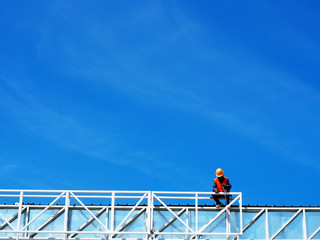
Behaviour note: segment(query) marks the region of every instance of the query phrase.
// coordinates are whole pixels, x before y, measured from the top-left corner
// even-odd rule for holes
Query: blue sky
[[[242,191],[244,204],[297,205],[318,205],[320,197],[320,111],[320,69],[320,2],[314,1],[149,1],[33,1],[0,1],[0,165],[1,189],[53,189],[210,191],[216,168],[222,167],[233,185],[233,191]]]

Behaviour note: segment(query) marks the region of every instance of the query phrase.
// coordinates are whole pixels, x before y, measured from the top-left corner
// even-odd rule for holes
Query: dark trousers
[[[228,205],[230,201],[230,195],[212,195],[214,200],[216,201],[216,204],[222,204],[220,201],[220,199],[224,199],[226,200],[225,204],[226,202],[226,205]]]

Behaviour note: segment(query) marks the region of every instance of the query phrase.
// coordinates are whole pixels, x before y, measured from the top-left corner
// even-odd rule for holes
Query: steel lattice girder
[[[14,190],[0,190],[0,239],[18,238],[23,239],[46,239],[50,238],[61,239],[113,239],[117,238],[162,239],[278,239],[320,239],[320,207],[242,207],[242,193],[232,193],[232,200],[228,206],[221,208],[215,208],[210,192],[161,192],[139,191],[68,191]],[[38,204],[25,203],[31,201]],[[10,205],[9,201],[15,203]]]

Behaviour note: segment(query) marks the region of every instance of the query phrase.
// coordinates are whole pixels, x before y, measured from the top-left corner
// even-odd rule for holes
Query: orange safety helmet
[[[223,176],[224,173],[222,169],[220,168],[219,167],[216,171],[216,176],[219,177]]]

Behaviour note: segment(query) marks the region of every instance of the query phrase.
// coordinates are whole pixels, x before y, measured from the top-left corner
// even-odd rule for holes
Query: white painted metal
[[[319,233],[320,231],[320,227],[307,239],[309,240],[313,239],[315,235]]]
[[[299,209],[285,224],[281,226],[277,232],[271,237],[271,240],[272,240],[282,231],[298,216],[301,212],[303,209]]]
[[[68,219],[69,213],[70,197],[70,193],[68,192],[66,192],[65,202],[64,213],[65,211],[64,222],[64,231],[67,232],[68,230],[68,221],[69,217]],[[69,237],[67,236],[69,235],[65,234],[65,238]]]
[[[214,200],[210,199],[212,192],[162,192],[140,191],[94,191],[62,190],[0,190],[0,239],[46,239],[50,238],[59,239],[113,239],[124,238],[147,239],[225,239],[245,239],[244,235],[250,233],[259,220],[264,220],[263,227],[268,240],[278,239],[285,229],[290,229],[290,224],[300,215],[303,240],[313,240],[320,231],[320,223],[308,228],[311,221],[307,221],[307,212],[320,213],[320,207],[242,207],[242,194],[238,192],[227,193],[233,196],[232,201],[225,207],[218,209],[214,207]],[[269,221],[269,212],[295,213],[285,223],[275,229],[270,230]],[[247,219],[244,227],[243,216],[251,212],[256,214],[250,214],[251,218]],[[27,204],[28,200],[36,204]],[[311,228],[314,233],[309,233]]]
[[[303,221],[302,219],[303,223],[302,221],[303,227],[303,238],[306,239],[307,239],[307,234],[306,219],[306,212],[304,208],[303,211]]]
[[[1,218],[7,223],[5,224],[8,224],[11,228],[13,231],[17,231],[5,217],[0,213]]]
[[[187,229],[193,233],[195,233],[180,217],[171,210],[172,209],[168,207],[159,197],[154,194],[153,193],[153,197],[158,200],[161,204],[163,206],[175,217],[175,219],[179,220]],[[161,232],[157,232],[157,234],[161,234]]]
[[[240,216],[241,216],[240,219],[240,235],[244,234],[243,233],[243,225],[242,210],[243,212],[242,207],[242,193],[240,192],[239,194],[240,198],[239,202]]]
[[[110,231],[96,216],[96,215],[92,213],[92,212],[87,206],[82,203],[82,202],[74,193],[70,192],[72,196],[73,197],[77,200],[86,211],[99,223],[105,231],[109,233]]]

